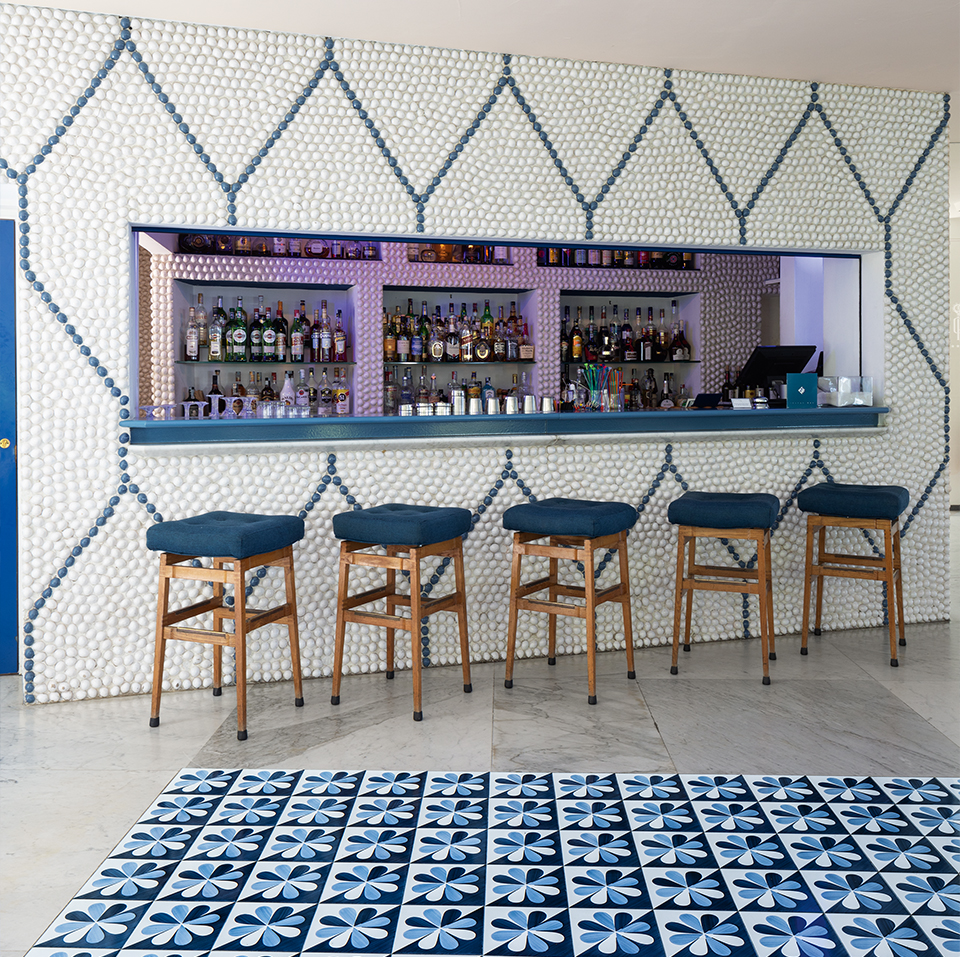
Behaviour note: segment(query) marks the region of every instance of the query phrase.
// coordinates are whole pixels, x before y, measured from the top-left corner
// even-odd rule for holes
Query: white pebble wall
[[[907,620],[947,618],[947,192],[947,99],[939,95],[268,33],[0,4],[1,173],[16,183],[21,201],[17,328],[21,657],[27,702],[48,702],[150,690],[157,559],[142,544],[149,523],[220,507],[307,515],[307,536],[297,549],[303,658],[310,676],[330,673],[336,548],[329,521],[350,495],[363,506],[398,500],[463,505],[479,516],[466,545],[472,648],[477,659],[501,658],[504,648],[508,538],[499,525],[502,510],[530,493],[626,500],[642,508],[630,545],[636,643],[662,644],[670,635],[674,536],[665,509],[682,487],[775,492],[785,509],[773,539],[778,633],[799,629],[802,525],[791,499],[799,484],[832,475],[839,481],[903,484],[912,493],[903,546]],[[451,448],[215,447],[165,451],[131,448],[124,423],[129,406],[131,331],[130,223],[383,235],[679,245],[765,252],[803,250],[882,252],[885,260],[885,428],[872,435],[801,434],[571,444],[466,444]],[[832,627],[873,626],[883,619],[879,595],[861,582],[828,589],[824,610]],[[738,637],[753,627],[738,595],[699,602],[693,623],[699,641]],[[251,678],[266,681],[290,676],[281,628],[259,631],[249,653]],[[208,650],[186,646],[168,656],[165,684],[175,689],[211,684]],[[380,635],[360,626],[350,635],[349,670],[370,672],[384,667]],[[442,617],[431,625],[425,652],[434,665],[457,659],[454,631]],[[705,350],[705,379],[739,356],[736,336],[723,332]],[[542,655],[546,636],[531,619],[520,626],[520,655]],[[618,646],[619,617],[605,608],[600,617],[602,647]],[[559,626],[562,652],[583,650],[577,622]],[[258,603],[280,595],[273,572],[255,586]],[[154,366],[147,377],[155,388],[170,388],[169,373]],[[153,325],[154,349],[165,349],[169,330]]]

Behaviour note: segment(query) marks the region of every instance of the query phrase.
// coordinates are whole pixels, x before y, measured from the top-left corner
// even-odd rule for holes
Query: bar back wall
[[[405,500],[464,506],[477,516],[466,546],[471,642],[477,660],[503,657],[510,540],[499,524],[502,510],[530,495],[625,499],[641,510],[630,544],[636,643],[663,644],[671,636],[674,538],[665,510],[682,489],[774,492],[783,504],[773,550],[778,634],[799,630],[804,533],[793,500],[804,483],[822,480],[903,484],[912,493],[903,545],[907,621],[948,618],[947,387],[947,98],[942,95],[451,50],[137,20],[0,4],[0,169],[20,190],[20,236],[17,320],[20,540],[21,658],[27,701],[39,703],[150,690],[157,569],[143,542],[149,524],[216,508],[306,515],[308,535],[296,552],[305,673],[330,674],[337,562],[330,516],[350,506]],[[864,308],[882,312],[886,428],[854,435],[797,433],[512,445],[508,441],[374,448],[311,445],[141,450],[128,444],[133,344],[130,223],[219,229],[335,232],[353,235],[649,245],[765,252],[861,252],[877,263],[875,302],[865,295]],[[699,641],[737,638],[756,632],[756,612],[737,595],[700,602],[693,625]],[[832,628],[877,625],[885,612],[871,586],[839,583],[828,591],[824,611]],[[285,632],[271,626],[257,633],[247,655],[252,680],[288,678]],[[206,687],[213,677],[208,649],[192,645],[167,654],[169,688]],[[350,634],[349,668],[357,672],[383,669],[381,635],[360,625]],[[456,660],[455,630],[441,618],[427,625],[421,654],[433,665]],[[520,627],[519,654],[542,654],[547,637],[529,620]],[[582,650],[582,624],[560,622],[560,652]],[[622,645],[618,615],[600,615],[601,646]],[[272,573],[252,583],[257,605],[279,595]],[[358,355],[357,376],[380,375],[373,356]],[[848,548],[872,547],[853,532]]]

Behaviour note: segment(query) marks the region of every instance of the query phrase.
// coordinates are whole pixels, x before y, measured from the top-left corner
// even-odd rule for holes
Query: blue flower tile
[[[411,904],[455,906],[480,906],[486,899],[486,872],[483,866],[472,864],[439,864],[425,861],[410,865],[404,891],[403,902]]]
[[[374,827],[345,827],[337,855],[337,861],[351,861],[400,864],[408,862],[412,853],[416,835],[412,828]]]
[[[847,833],[835,808],[823,802],[804,803],[771,802],[764,806],[765,813],[778,833],[825,833],[840,834]]]
[[[595,907],[571,913],[572,948],[577,957],[607,957],[611,954],[622,955],[642,954],[646,957],[656,957],[663,954],[656,919],[650,910],[626,909],[613,910]]]
[[[782,838],[774,834],[757,832],[739,833],[729,833],[717,831],[702,835],[712,853],[717,866],[724,868],[746,868],[789,867],[793,859],[784,844]]]
[[[432,797],[422,799],[419,810],[419,827],[424,828],[487,828],[488,806],[485,799],[471,796],[467,797],[455,797]]]
[[[272,954],[300,954],[304,947],[309,926],[314,912],[314,908],[293,903],[264,903],[242,902],[235,905],[220,932],[215,944],[216,949],[229,946],[251,949]]]
[[[736,905],[728,891],[719,870],[688,868],[654,868],[646,867],[643,872],[652,905],[655,909],[723,910],[737,910]]]
[[[343,832],[342,828],[330,827],[279,825],[267,834],[266,847],[261,859],[271,861],[275,860],[313,862],[331,861],[335,858]]]
[[[680,775],[689,799],[695,801],[726,801],[749,802],[753,796],[743,776],[709,775]]]
[[[818,794],[809,780],[806,776],[786,775],[748,775],[744,777],[756,800],[764,803],[769,802],[808,802],[818,800]]]
[[[733,911],[696,912],[682,909],[676,911],[658,910],[654,912],[660,934],[660,942],[666,957],[755,957],[742,917]]]
[[[831,914],[824,915],[838,939],[848,952],[866,957],[939,957],[939,949],[931,945],[924,932],[911,916],[898,914],[877,916]]]
[[[424,905],[406,904],[400,909],[393,954],[445,954],[482,955],[484,946],[484,908],[455,905]]]
[[[646,800],[669,800],[674,801],[683,800],[686,793],[678,775],[628,775],[622,774],[617,777],[623,799]]]
[[[832,803],[861,803],[865,802],[880,803],[893,803],[891,799],[877,783],[872,778],[861,776],[834,776],[830,777],[809,777],[810,782],[821,795],[823,800]]]
[[[716,801],[704,802],[698,801],[690,802],[704,831],[730,831],[747,832],[754,831],[767,832],[775,830],[771,822],[761,809],[761,805],[751,800],[745,801],[734,800]]]
[[[198,826],[164,825],[138,824],[123,838],[112,856],[147,859],[157,861],[178,860],[185,856],[202,828]]]
[[[699,831],[687,832],[679,831],[657,832],[644,832],[634,833],[634,838],[641,864],[652,866],[683,866],[714,867],[718,866],[718,859],[712,849],[708,836]]]
[[[934,778],[924,777],[899,777],[874,779],[885,793],[896,803],[911,806],[922,804],[926,805],[937,804],[960,805],[960,794]]]
[[[155,902],[141,918],[127,944],[128,949],[178,948],[185,953],[207,953],[213,945],[233,905],[216,902],[166,900]]]
[[[320,810],[331,822],[336,818],[346,824],[357,827],[409,827],[415,825],[420,811],[420,802],[417,798],[364,796],[353,801],[351,808],[349,803],[338,798],[324,797],[309,799],[320,802],[336,802]]]
[[[752,914],[744,918],[750,940],[755,945],[757,957],[844,957],[844,950],[831,927],[823,915],[804,913],[800,914]]]
[[[36,944],[48,948],[58,948],[66,945],[109,950],[115,949],[125,944],[149,907],[149,903],[97,900],[81,901],[73,900],[58,916]]]
[[[507,853],[510,849],[510,835],[499,835],[495,841],[485,831],[457,828],[447,828],[419,832],[414,843],[412,862],[454,863],[483,863],[488,852],[488,843],[506,845],[496,848],[497,853]],[[542,846],[545,854],[548,846],[531,838],[529,842],[531,848]],[[491,846],[489,852],[492,856],[495,852],[495,848]],[[524,841],[529,836],[525,834]]]
[[[547,774],[519,773],[503,774],[493,773],[490,780],[490,798],[535,798],[548,799],[554,796],[552,777]]]
[[[169,794],[222,794],[228,791],[241,771],[235,770],[199,769],[184,769],[170,787],[166,788]]]
[[[237,775],[230,789],[230,794],[260,795],[285,795],[294,793],[297,782],[303,772],[266,769],[262,770],[244,770]]]
[[[157,897],[175,867],[175,862],[116,858],[108,858],[95,875],[90,878],[77,893],[76,898],[86,900],[111,900],[125,902],[148,901]]]
[[[620,796],[618,792],[617,776],[611,773],[607,775],[583,774],[553,774],[556,799],[586,799],[615,800]]]
[[[364,773],[360,771],[351,772],[347,771],[306,771],[301,777],[294,791],[295,794],[308,794],[314,796],[349,797],[355,796],[360,786]]]
[[[409,772],[397,772],[383,771],[381,772],[366,772],[359,790],[359,795],[400,796],[409,798],[422,796],[426,774],[413,774]]]
[[[820,910],[816,900],[800,872],[767,869],[761,870],[726,870],[722,874],[732,898],[740,911],[762,911],[784,913]]]
[[[700,824],[690,803],[685,801],[655,799],[638,801],[627,800],[623,802],[631,828],[635,831],[643,831],[700,830]]]
[[[187,855],[188,859],[200,859],[233,861],[256,860],[263,852],[267,844],[272,828],[260,827],[221,825],[213,825],[203,829],[196,837]]]
[[[871,866],[881,873],[901,873],[913,871],[919,873],[938,873],[950,868],[936,851],[931,841],[918,836],[901,837],[897,836],[880,835],[878,836],[857,836],[853,839],[860,845]]]
[[[819,873],[807,872],[805,878],[823,913],[880,914],[906,913],[888,882],[875,872],[836,871]]]
[[[849,835],[790,835],[784,840],[784,844],[797,867],[802,870],[811,869],[827,870],[846,869],[860,870],[872,868],[870,860],[858,841]]]
[[[399,904],[403,899],[405,886],[407,882],[407,864],[346,862],[336,861],[327,871],[328,876],[319,899],[327,903],[348,904]]]
[[[588,798],[577,800],[557,800],[556,805],[561,829],[578,830],[623,830],[628,831],[630,827],[623,804],[617,800]]]
[[[489,865],[486,869],[486,900],[492,906],[543,907],[554,908],[568,906],[563,867],[504,865]]]
[[[219,902],[237,900],[247,880],[256,865],[253,861],[218,860],[194,860],[181,861],[173,871],[160,892],[153,896],[158,900],[174,900],[188,902]]]
[[[349,905],[320,903],[316,910],[306,936],[304,951],[312,953],[351,954],[391,954],[399,912],[399,906],[356,904]]]
[[[568,907],[573,908],[601,908],[607,910],[622,908],[644,910],[652,908],[643,871],[640,867],[582,867],[568,866],[564,869]]]
[[[902,902],[907,911],[914,915],[947,916],[960,916],[960,877],[956,874],[910,874],[898,877],[888,876],[889,882],[897,896]]]
[[[520,908],[493,906],[488,905],[484,915],[485,929],[484,954],[506,957],[573,957],[573,949],[568,916],[566,910],[551,908]]]
[[[960,953],[960,920],[955,916],[946,916],[940,917],[924,915],[915,915],[914,920],[916,924],[923,932],[934,948],[944,955],[951,955]]]
[[[319,900],[331,867],[328,863],[280,862],[264,862],[253,869],[243,889],[241,900],[267,903],[282,902],[294,904],[315,903]]]
[[[494,799],[489,802],[488,814],[491,829],[554,829],[558,827],[556,804],[551,799],[533,798],[512,798],[508,799]]]
[[[458,798],[468,797],[482,798],[487,797],[490,777],[489,773],[459,773],[453,772],[447,773],[433,772],[428,774],[424,794],[429,797],[435,797],[440,796]]]

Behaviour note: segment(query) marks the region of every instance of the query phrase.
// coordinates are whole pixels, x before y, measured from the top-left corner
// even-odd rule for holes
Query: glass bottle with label
[[[474,347],[474,355],[475,361],[482,362],[490,361],[493,357],[493,341],[495,330],[495,322],[489,307],[489,299],[485,303],[484,313],[480,320],[480,336]]]
[[[388,416],[394,416],[398,414],[399,408],[399,389],[394,379],[392,370],[386,370],[384,376],[383,403],[383,415]]]
[[[305,361],[305,348],[307,339],[306,328],[306,320],[299,309],[295,309],[293,320],[290,331],[290,361],[296,363],[303,363]]]
[[[505,361],[514,362],[520,358],[519,351],[519,320],[516,313],[516,305],[515,301],[511,301],[510,306],[510,313],[506,325],[505,339],[506,349]]]
[[[341,369],[336,375],[336,383],[334,389],[334,411],[337,416],[348,416],[351,414],[350,401],[350,392],[346,369]]]
[[[296,392],[293,381],[293,370],[286,370],[284,384],[279,396],[280,400],[284,406],[293,406],[296,401]]]
[[[207,394],[207,399],[211,415],[222,415],[226,409],[226,400],[219,386],[220,369],[216,369],[212,375],[212,384]]]
[[[384,361],[390,363],[396,361],[397,333],[395,322],[389,315],[384,307],[383,314],[384,322],[383,349]]]
[[[408,327],[408,323],[410,320],[410,313],[412,313],[413,304],[412,299],[408,301],[408,312],[406,316],[400,315],[398,306],[397,316],[399,323],[397,330],[396,346],[397,362],[406,362],[411,361],[411,340]]]
[[[327,369],[323,367],[321,375],[318,392],[318,415],[321,417],[328,417],[332,415],[333,411],[333,389],[327,374]]]
[[[585,361],[590,362],[596,361],[599,349],[598,332],[598,328],[595,319],[594,305],[589,307],[589,318],[583,345],[583,357]]]
[[[346,331],[343,325],[342,314],[342,310],[338,309],[336,313],[336,322],[333,334],[333,345],[334,361],[343,362],[347,362],[347,336]]]
[[[195,362],[199,361],[200,356],[199,345],[199,329],[196,317],[195,309],[192,305],[189,309],[187,321],[184,336],[184,357],[185,361]]]
[[[460,343],[459,348],[459,361],[464,362],[470,362],[474,361],[474,348],[475,342],[473,325],[467,317],[463,317],[459,326]],[[474,304],[474,314],[476,311],[476,304]]]
[[[306,378],[306,372],[302,367],[299,371],[299,381],[296,387],[295,394],[295,405],[301,407],[309,407],[309,389]]]
[[[228,319],[227,315],[223,308],[223,297],[219,296],[212,314],[209,332],[209,348],[208,360],[213,361],[222,361],[225,357],[225,329]]]
[[[449,316],[444,347],[444,357],[446,362],[458,362],[460,359],[460,334],[458,330],[458,318],[455,313],[451,312]]]
[[[411,331],[410,348],[410,361],[419,362],[424,361],[424,350],[426,342],[429,338],[429,320],[426,301],[422,301],[420,316],[414,320]],[[425,329],[427,337],[425,341],[424,334]]]
[[[251,362],[262,362],[263,358],[263,319],[261,313],[261,309],[258,305],[254,310],[253,318],[250,324],[249,330],[250,358]]]
[[[577,306],[577,315],[570,336],[570,361],[577,362],[583,361],[583,333],[581,328],[582,312],[582,306]]]
[[[314,367],[309,367],[309,373],[307,381],[308,395],[308,402],[311,416],[316,416],[319,398],[319,385],[315,377]]]
[[[629,320],[629,309],[625,307],[623,317],[623,322],[620,329],[620,337],[621,345],[620,352],[624,362],[632,362],[637,360],[637,353],[636,346],[633,334],[633,327]],[[639,323],[639,308],[638,311],[638,325]]]
[[[505,361],[507,354],[507,343],[504,332],[502,319],[495,324],[492,361]]]
[[[262,337],[262,361],[267,362],[273,362],[277,361],[276,347],[276,326],[271,316],[271,309],[267,307],[264,315],[261,335]]]
[[[209,326],[207,313],[204,307],[202,294],[197,294],[197,305],[195,311],[198,328],[198,345],[199,349],[208,349],[209,345]]]
[[[276,331],[276,361],[283,362],[287,361],[287,351],[289,340],[289,329],[288,324],[283,314],[282,302],[278,300],[277,307],[277,312],[274,318],[274,324]]]
[[[260,390],[257,384],[256,376],[259,374],[252,371],[249,374],[249,381],[246,390],[247,397],[251,399],[250,406],[251,413],[255,415],[259,400]]]
[[[238,418],[242,412],[244,407],[243,398],[248,393],[242,383],[242,373],[238,371],[235,374],[235,379],[231,391],[232,400],[228,405]]]

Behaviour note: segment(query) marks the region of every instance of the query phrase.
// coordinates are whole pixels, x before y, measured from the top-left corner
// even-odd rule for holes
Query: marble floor
[[[889,668],[883,629],[826,633],[801,658],[798,637],[778,638],[772,686],[761,686],[757,640],[694,647],[678,677],[670,677],[668,648],[638,650],[635,681],[626,679],[622,652],[600,656],[597,707],[587,706],[584,659],[560,659],[552,669],[542,659],[518,662],[513,689],[504,690],[502,662],[474,666],[472,695],[463,695],[458,669],[434,669],[425,674],[424,721],[412,723],[409,674],[387,683],[381,675],[346,678],[340,708],[330,708],[328,678],[305,682],[306,707],[295,710],[290,685],[258,685],[249,690],[249,740],[236,741],[233,695],[214,698],[206,691],[165,695],[160,729],[148,728],[149,699],[136,697],[29,707],[22,704],[19,678],[0,677],[0,957],[24,954],[182,767],[581,772],[957,776],[960,767],[960,515],[953,516],[953,623],[909,625],[900,669]]]

